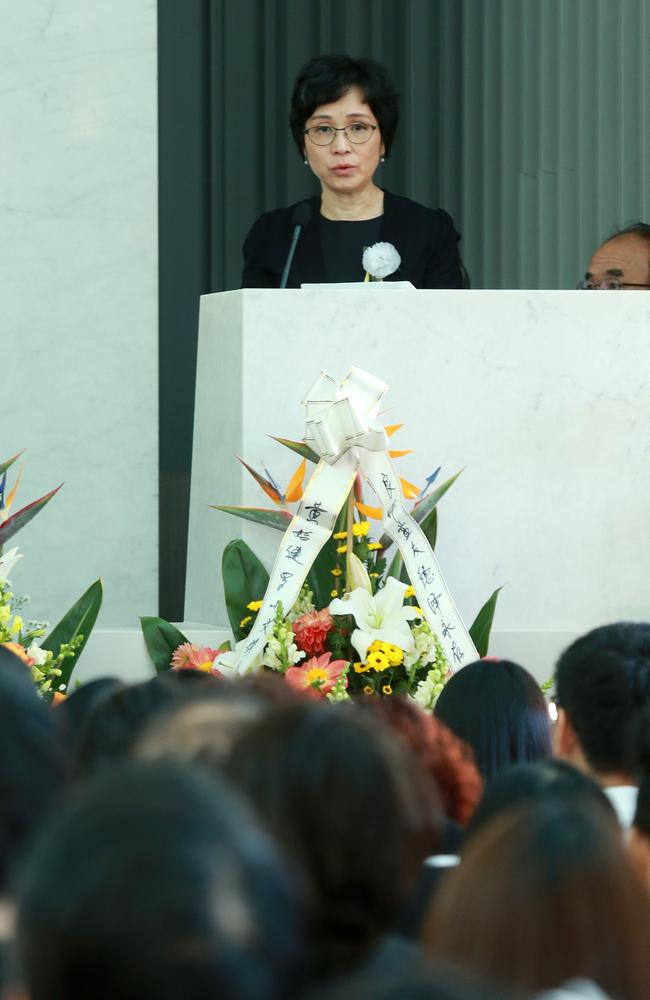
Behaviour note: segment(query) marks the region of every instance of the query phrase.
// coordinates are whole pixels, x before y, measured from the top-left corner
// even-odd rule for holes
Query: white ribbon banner
[[[276,611],[280,600],[285,613],[289,612],[318,553],[331,536],[339,513],[351,490],[358,469],[375,492],[384,512],[382,522],[384,530],[398,547],[421,608],[432,630],[438,635],[452,670],[479,658],[476,649],[450,595],[431,547],[423,531],[403,505],[401,484],[388,453],[388,441],[384,428],[376,423],[379,404],[389,386],[363,370],[353,367],[341,384],[323,372],[302,404],[308,408],[304,441],[322,458],[307,486],[298,510],[283,537],[262,605],[250,635],[237,646],[242,649],[238,671],[243,674],[258,662],[274,623]]]

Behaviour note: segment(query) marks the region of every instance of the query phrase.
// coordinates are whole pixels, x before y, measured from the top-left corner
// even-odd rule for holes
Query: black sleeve
[[[464,287],[461,261],[458,245],[461,235],[456,231],[452,218],[443,209],[439,209],[435,212],[436,224],[432,227],[429,253],[420,287],[434,289],[455,289]]]
[[[269,265],[269,260],[273,258],[268,252],[271,241],[272,228],[268,215],[263,215],[255,222],[244,240],[243,251],[244,265],[241,284],[241,288],[254,287],[278,287],[279,277],[276,269]]]

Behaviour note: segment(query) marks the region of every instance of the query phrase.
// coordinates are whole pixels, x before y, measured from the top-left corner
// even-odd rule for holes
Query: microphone
[[[297,243],[303,228],[308,224],[311,214],[311,210],[310,205],[306,202],[300,202],[294,209],[291,216],[291,223],[294,227],[290,247],[282,274],[279,287],[282,289],[286,288],[290,270],[295,252]]]

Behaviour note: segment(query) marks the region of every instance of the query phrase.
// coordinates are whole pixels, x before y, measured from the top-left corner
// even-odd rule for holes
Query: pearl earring
[[[382,155],[380,158],[380,162],[383,164],[385,161],[385,156]]]
[[[304,165],[308,165],[308,161],[306,157],[304,160]]]

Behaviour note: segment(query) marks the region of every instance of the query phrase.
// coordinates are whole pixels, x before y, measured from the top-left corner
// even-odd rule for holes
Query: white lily
[[[221,653],[213,662],[213,668],[217,670],[228,680],[234,680],[247,673],[252,673],[256,672],[261,664],[262,650],[245,672],[240,669],[242,657],[243,649],[246,644],[247,640],[245,639],[239,642],[233,650],[228,650]]]
[[[4,582],[7,580],[18,560],[23,557],[19,553],[18,547],[14,547],[0,557],[0,581]]]
[[[372,595],[372,585],[367,571],[365,566],[356,554],[350,553],[348,557],[349,561],[348,566],[348,581],[351,586],[352,590],[360,588],[365,590]]]
[[[359,654],[361,661],[365,661],[369,646],[377,640],[392,644],[407,652],[413,648],[414,641],[408,622],[422,616],[416,608],[403,605],[404,595],[407,585],[392,577],[388,577],[383,588],[374,596],[363,588],[357,588],[348,594],[345,599],[334,599],[329,606],[330,613],[334,615],[353,615],[357,626],[351,637],[351,643]]]

